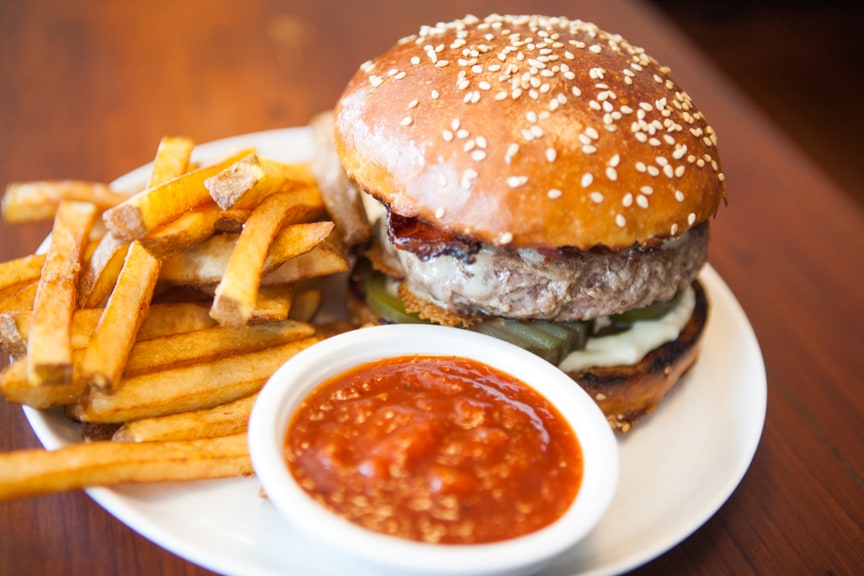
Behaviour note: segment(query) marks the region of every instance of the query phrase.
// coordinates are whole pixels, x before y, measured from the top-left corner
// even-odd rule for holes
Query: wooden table
[[[764,433],[751,468],[728,502],[702,527],[676,547],[635,572],[642,574],[854,574],[864,570],[864,329],[864,215],[825,174],[787,140],[653,8],[640,0],[588,1],[487,2],[471,0],[424,2],[278,2],[274,0],[158,2],[60,2],[36,0],[0,5],[0,182],[67,177],[107,181],[149,160],[162,134],[185,134],[200,142],[252,131],[305,124],[313,114],[331,106],[358,64],[424,23],[489,12],[538,12],[593,20],[606,29],[620,33],[669,65],[717,130],[731,199],[714,223],[710,261],[733,290],[753,324],[766,360],[769,404]],[[136,535],[79,492],[0,504],[0,574],[201,574],[206,572]],[[39,446],[19,408],[2,402],[0,406],[0,451]],[[0,226],[0,261],[31,253],[46,233],[46,225]]]

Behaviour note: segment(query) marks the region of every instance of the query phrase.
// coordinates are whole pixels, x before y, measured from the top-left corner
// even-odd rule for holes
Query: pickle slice
[[[637,321],[654,320],[658,319],[662,317],[678,305],[684,292],[683,290],[679,290],[669,301],[657,301],[645,307],[626,311],[618,314],[610,315],[609,318],[612,324],[631,324]]]
[[[558,323],[543,321],[522,321],[510,319],[495,318],[474,326],[471,329],[512,343],[537,355],[554,364],[558,363],[568,353],[574,349],[584,347],[585,336],[588,330],[582,323]]]
[[[658,301],[653,303],[646,307],[630,310],[605,317],[603,322],[594,331],[593,336],[607,336],[617,334],[630,329],[635,322],[642,321],[651,321],[661,318],[677,306],[680,301],[683,294],[684,290],[679,290],[672,299],[665,301]]]
[[[387,290],[387,276],[377,272],[372,272],[367,275],[365,284],[366,302],[370,309],[386,320],[393,323],[428,323],[416,314],[407,312],[401,299]]]
[[[472,326],[470,329],[512,343],[541,357],[554,364],[559,363],[570,351],[583,348],[588,334],[588,327],[587,323],[577,322],[524,321],[503,318],[493,318]],[[386,321],[394,323],[429,323],[417,315],[406,311],[403,303],[399,296],[387,289],[388,277],[378,272],[372,272],[367,275],[365,283],[366,302],[370,309]]]

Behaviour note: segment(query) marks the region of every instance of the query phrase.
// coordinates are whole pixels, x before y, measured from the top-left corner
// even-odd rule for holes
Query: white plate
[[[767,401],[765,370],[759,346],[745,314],[727,286],[709,265],[701,274],[712,306],[700,361],[654,413],[621,440],[621,476],[619,490],[606,516],[592,534],[543,574],[555,575],[612,574],[632,569],[664,553],[696,530],[722,506],[747,471],[761,436]],[[320,574],[367,574],[362,567],[298,533],[281,518],[270,502],[259,497],[259,484],[252,478],[92,489],[88,494],[114,516],[140,534],[183,558],[219,573],[253,575]],[[311,150],[311,134],[305,127],[249,134],[198,146],[194,159],[213,161],[252,145],[264,156],[291,162],[308,158]],[[80,429],[57,411],[24,410],[37,436],[48,449],[78,441]],[[143,186],[150,169],[146,165],[115,181],[117,189],[133,191]],[[339,315],[340,305],[329,312]]]

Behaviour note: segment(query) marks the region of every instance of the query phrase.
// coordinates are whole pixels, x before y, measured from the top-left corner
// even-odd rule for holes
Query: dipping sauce
[[[322,383],[303,402],[287,428],[284,455],[290,471],[307,493],[334,512],[370,530],[412,540],[434,543],[464,544],[500,541],[536,531],[558,519],[573,501],[581,483],[583,468],[581,449],[574,432],[550,402],[523,382],[477,361],[458,357],[413,355],[389,358],[361,365]]]

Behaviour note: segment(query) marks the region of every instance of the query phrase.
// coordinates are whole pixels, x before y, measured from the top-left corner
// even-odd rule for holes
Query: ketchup
[[[307,493],[334,512],[359,525],[384,534],[430,543],[464,544],[500,541],[533,532],[557,520],[573,501],[581,483],[583,467],[581,449],[573,431],[556,409],[530,386],[481,362],[458,357],[413,355],[389,358],[361,365],[322,383],[303,403],[289,425],[285,440],[285,455],[289,469]]]

